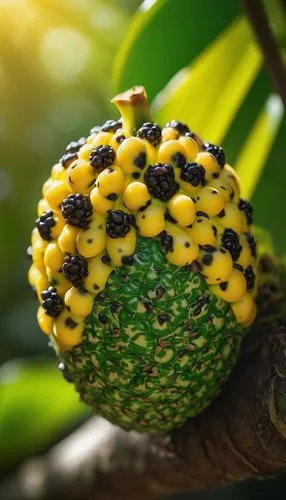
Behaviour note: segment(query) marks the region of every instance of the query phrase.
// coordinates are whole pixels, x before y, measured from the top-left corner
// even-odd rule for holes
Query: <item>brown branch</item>
[[[197,490],[216,487],[249,478],[262,478],[276,475],[286,470],[286,315],[284,311],[277,322],[277,312],[285,309],[285,286],[278,286],[277,275],[271,267],[271,261],[263,259],[264,272],[271,273],[261,288],[258,302],[260,313],[259,320],[248,337],[254,341],[258,333],[258,342],[248,343],[247,349],[221,394],[207,410],[167,436],[140,435],[134,432],[128,433],[99,418],[92,419],[81,428],[55,447],[45,456],[28,460],[15,476],[0,485],[0,498],[4,500],[61,500],[67,498],[71,500],[129,500],[151,500],[168,494],[189,490]]]
[[[247,16],[253,29],[255,35],[265,59],[265,64],[271,77],[275,89],[280,96],[285,108],[286,108],[286,69],[279,46],[269,24],[262,0],[241,0]]]

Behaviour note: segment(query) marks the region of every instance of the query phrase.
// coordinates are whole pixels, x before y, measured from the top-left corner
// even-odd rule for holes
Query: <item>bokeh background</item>
[[[36,207],[41,187],[51,167],[61,156],[68,142],[88,133],[91,127],[117,115],[108,102],[115,92],[137,84],[144,84],[154,104],[154,116],[163,123],[170,118],[185,120],[206,139],[222,142],[230,162],[236,166],[245,180],[245,194],[250,195],[255,206],[259,237],[264,245],[281,256],[286,255],[286,180],[285,157],[286,124],[281,103],[271,86],[270,80],[263,67],[262,56],[253,39],[249,25],[242,17],[239,1],[185,0],[146,0],[133,21],[134,14],[141,0],[0,0],[0,326],[0,481],[13,472],[22,461],[29,456],[44,452],[88,418],[89,413],[57,370],[57,361],[36,323],[37,304],[25,278],[29,264],[26,252],[36,214]],[[214,500],[271,499],[280,498],[286,485],[284,477],[274,481],[246,483],[212,493],[191,495],[195,499]],[[281,14],[286,3],[281,0],[266,1],[267,12],[280,43],[285,48],[285,20]]]

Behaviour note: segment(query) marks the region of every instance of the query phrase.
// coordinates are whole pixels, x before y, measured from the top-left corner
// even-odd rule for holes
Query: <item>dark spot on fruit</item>
[[[133,172],[131,175],[131,176],[133,179],[137,179],[140,178],[140,173],[138,172]]]
[[[190,244],[187,240],[184,244],[185,247],[188,248],[190,247]]]
[[[218,215],[219,218],[223,218],[225,215],[225,211],[223,208],[220,213]]]
[[[135,166],[141,169],[143,169],[146,165],[146,154],[145,152],[141,152],[134,160],[133,162]]]
[[[213,256],[210,254],[205,254],[202,259],[202,261],[203,265],[210,266],[212,264],[213,260]]]
[[[118,197],[116,193],[112,193],[108,195],[107,198],[107,199],[111,201],[115,201],[117,198]]]
[[[66,326],[70,329],[75,329],[78,325],[79,324],[70,317],[67,317],[64,322]]]
[[[228,283],[226,282],[222,282],[224,283],[220,283],[219,286],[222,291],[226,291],[227,287],[228,287]]]
[[[160,325],[162,325],[168,321],[170,317],[170,315],[166,313],[167,314],[161,314],[157,315],[157,319]]]

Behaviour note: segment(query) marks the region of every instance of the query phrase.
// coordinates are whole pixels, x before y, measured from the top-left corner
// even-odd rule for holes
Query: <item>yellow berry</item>
[[[53,326],[53,322],[52,318],[45,313],[44,309],[40,306],[38,309],[37,314],[37,318],[39,326],[43,332],[47,335],[50,335],[52,332]]]
[[[64,180],[65,176],[65,169],[62,165],[61,163],[58,163],[54,165],[51,171],[51,178],[54,180]]]
[[[205,175],[206,180],[209,181],[215,176],[219,174],[221,170],[214,156],[209,153],[205,151],[197,153],[196,162],[203,166],[204,167],[206,172]]]
[[[234,191],[230,184],[227,182],[220,179],[220,176],[219,178],[213,179],[208,183],[209,186],[214,188],[217,189],[224,199],[225,203],[230,202],[232,199],[234,195]]]
[[[139,231],[142,236],[149,237],[153,237],[158,235],[165,227],[164,208],[160,205],[154,204],[149,205],[144,211],[137,213],[136,218],[136,223],[138,227]]]
[[[154,165],[157,161],[157,157],[158,153],[157,148],[155,148],[152,144],[145,140],[142,141],[145,143],[146,151],[146,164],[149,165]]]
[[[216,284],[228,281],[233,269],[233,265],[231,257],[229,253],[223,248],[216,248],[211,246],[209,247],[207,246],[202,249],[200,253],[199,260],[202,270],[202,274],[205,278],[208,284]]]
[[[63,262],[64,258],[64,254],[60,248],[57,242],[50,242],[47,246],[45,251],[44,258],[44,262],[46,267],[49,267],[54,270],[58,271],[61,269]]]
[[[36,289],[37,295],[39,302],[43,301],[42,300],[41,293],[48,288],[49,284],[48,279],[45,272],[43,270],[42,272],[40,271],[37,277],[36,281],[34,285]]]
[[[235,194],[234,201],[238,201],[240,194],[240,183],[239,178],[237,174],[233,168],[229,165],[225,164],[224,168],[221,170],[219,178],[223,181],[225,181],[229,183],[233,189]]]
[[[82,317],[73,315],[65,309],[56,319],[54,323],[53,330],[54,335],[57,345],[62,349],[68,349],[80,343],[82,339],[82,336],[84,328],[84,321]]]
[[[44,256],[46,248],[48,244],[48,242],[42,239],[37,241],[32,245],[32,256],[33,262],[39,270],[45,270]]]
[[[103,290],[110,274],[113,270],[113,268],[103,263],[101,259],[102,255],[99,255],[88,260],[88,269],[89,273],[87,277],[85,278],[84,283],[84,288],[92,294],[96,295]]]
[[[249,293],[246,293],[239,301],[235,302],[231,305],[232,310],[236,318],[236,321],[240,324],[245,324],[247,327],[249,324],[249,322],[254,320],[255,312],[256,311],[255,304],[253,299]]]
[[[136,137],[130,137],[123,141],[119,147],[117,151],[117,160],[119,165],[123,172],[129,175],[135,172],[137,172],[144,168],[146,164],[146,157],[147,155],[146,150],[146,146],[142,140]]]
[[[185,231],[179,228],[173,224],[167,223],[165,229],[167,233],[173,237],[173,246],[172,251],[167,252],[166,256],[169,261],[173,264],[179,266],[183,266],[187,264],[191,264],[197,257],[199,253],[199,249],[198,246]]]
[[[37,208],[37,214],[39,218],[45,211],[50,210],[50,208],[47,202],[43,197],[39,202]]]
[[[120,168],[115,166],[112,166],[105,169],[98,175],[96,183],[97,186],[101,195],[106,197],[112,194],[120,194],[123,189],[124,183],[124,176],[123,172]]]
[[[233,269],[232,273],[228,279],[228,281],[219,285],[210,286],[210,291],[224,300],[228,302],[235,302],[240,300],[244,296],[247,291],[247,287],[245,278],[243,274],[238,269]]]
[[[45,196],[48,191],[52,185],[54,181],[50,176],[44,183],[42,187],[42,195],[44,199],[45,197]]]
[[[166,127],[162,129],[162,142],[163,142],[170,140],[177,140],[179,136],[177,130],[172,127]]]
[[[135,250],[136,244],[136,232],[134,228],[131,228],[129,232],[127,233],[125,237],[119,238],[113,238],[107,237],[106,248],[108,254],[111,259],[114,266],[119,267],[122,265],[122,258],[133,254]]]
[[[67,185],[63,180],[53,180],[49,185],[46,191],[45,192],[45,198],[51,209],[56,211],[60,211],[60,206],[64,198],[66,198],[71,192],[70,188]]]
[[[168,203],[168,209],[171,215],[177,222],[180,226],[185,227],[193,223],[195,219],[196,215],[196,206],[191,198],[183,194],[175,194]]]
[[[92,189],[92,190],[90,194],[90,200],[94,210],[96,212],[103,215],[105,214],[112,209],[113,205],[113,201],[108,199],[104,196],[101,195],[97,186]]]
[[[202,246],[207,245],[215,245],[216,241],[217,229],[207,217],[201,216],[197,216],[191,227],[192,228],[186,228],[186,232],[195,240],[197,244]]]
[[[196,210],[201,211],[212,217],[217,215],[223,210],[224,206],[224,199],[217,189],[208,186],[204,186],[200,191],[197,197]]]
[[[178,141],[183,147],[184,147],[187,152],[187,158],[189,162],[190,162],[194,161],[199,151],[199,147],[196,141],[190,137],[182,136],[181,135]]]
[[[78,235],[76,244],[79,254],[86,258],[94,257],[103,251],[105,247],[106,242],[105,223],[105,217],[102,215],[94,214],[90,225],[88,229],[83,231],[80,231]]]
[[[138,211],[140,208],[145,206],[151,199],[151,197],[148,191],[147,187],[144,183],[135,181],[137,182],[131,182],[126,188],[124,192],[123,199],[124,203],[128,209],[134,211]]]
[[[30,286],[35,287],[37,281],[41,274],[41,272],[37,267],[35,264],[32,264],[29,269],[28,274],[28,281],[30,285]]]
[[[90,142],[88,139],[87,143],[91,143],[93,147],[94,148],[100,145],[109,145],[112,138],[113,134],[108,132],[100,132],[92,136]]]
[[[70,188],[74,193],[89,194],[90,190],[94,187],[96,180],[95,172],[93,168],[88,161],[82,159],[74,161],[68,168],[66,172],[67,182]]]
[[[94,148],[92,144],[84,144],[79,150],[77,155],[80,160],[88,161],[91,153],[93,149]]]
[[[59,246],[63,253],[67,253],[74,254],[76,253],[76,239],[78,234],[78,230],[70,225],[66,224],[63,228],[58,238],[58,242]]]
[[[220,214],[218,222],[224,227],[233,229],[236,233],[241,233],[242,229],[242,216],[240,211],[237,206],[233,203],[226,203],[224,207],[224,213]]]
[[[64,295],[69,288],[71,287],[71,283],[70,282],[63,274],[63,273],[57,270],[53,269],[49,267],[46,267],[46,271],[50,286],[54,286],[57,290],[58,295]]]
[[[254,301],[253,306],[254,306],[253,309],[252,314],[249,319],[249,320],[243,323],[243,326],[246,328],[250,327],[253,323],[255,320],[257,313],[257,307]]]
[[[56,223],[51,229],[51,238],[54,239],[58,238],[62,231],[66,223],[64,219],[60,213],[54,213],[54,215],[53,216]]]
[[[122,143],[125,139],[130,137],[130,133],[121,129],[118,129],[112,137],[109,144],[114,150],[116,152]]]
[[[180,167],[187,163],[187,152],[183,145],[178,142],[180,141],[175,140],[171,140],[164,142],[160,145],[158,153],[158,163],[168,164],[172,165],[176,167]]]
[[[74,315],[79,316],[87,316],[91,313],[93,306],[94,300],[94,296],[82,288],[71,287],[65,294],[64,301],[66,305],[68,310]]]

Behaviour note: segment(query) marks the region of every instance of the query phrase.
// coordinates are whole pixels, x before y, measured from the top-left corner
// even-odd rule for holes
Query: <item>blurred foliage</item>
[[[108,102],[115,92],[124,90],[135,84],[144,84],[153,103],[153,115],[161,124],[173,118],[185,121],[206,140],[222,143],[229,162],[237,168],[243,178],[243,195],[251,195],[255,209],[258,238],[266,249],[274,249],[281,254],[286,253],[286,202],[285,198],[286,172],[284,167],[286,124],[279,99],[273,92],[268,75],[263,68],[263,58],[241,9],[240,0],[199,0],[144,0],[131,22],[129,18],[141,2],[136,0],[0,0],[0,141],[2,158],[0,170],[0,297],[1,339],[0,362],[5,363],[0,370],[0,467],[12,466],[26,456],[44,450],[86,414],[73,391],[56,370],[56,360],[43,362],[37,356],[50,356],[47,339],[36,326],[36,303],[26,282],[26,274],[29,263],[25,256],[42,183],[70,140],[87,134],[91,127],[116,114]],[[282,0],[265,0],[272,25],[285,49],[286,31]],[[246,490],[239,486],[208,496],[213,500],[251,498],[251,487]],[[113,79],[111,68],[115,57]],[[6,362],[17,357],[23,360]],[[23,358],[35,356],[34,361]],[[196,500],[205,495],[191,497]]]

